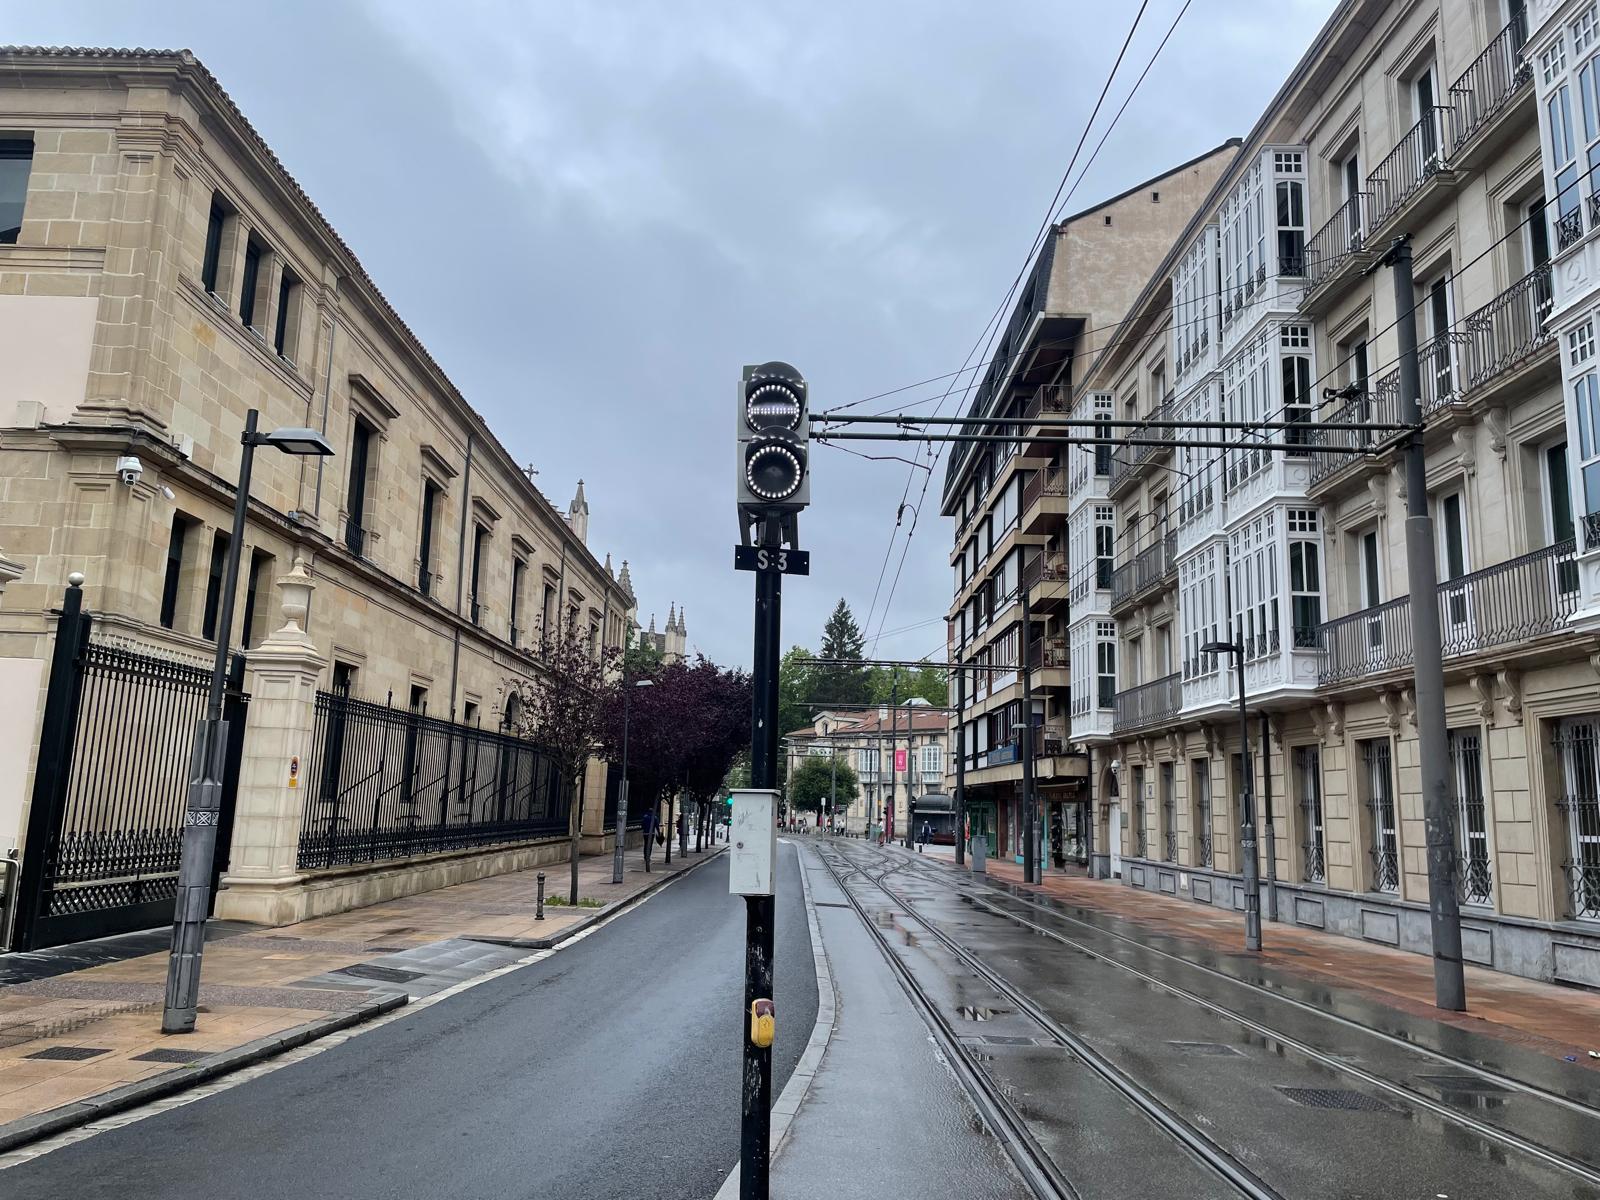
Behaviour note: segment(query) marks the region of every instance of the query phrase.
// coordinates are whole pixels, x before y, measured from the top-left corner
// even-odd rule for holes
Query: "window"
[[[0,139],[0,244],[16,244],[19,238],[23,217],[33,154],[33,142],[26,139]]]
[[[1095,588],[1106,589],[1110,587],[1113,570],[1115,534],[1113,506],[1097,505],[1095,509]]]
[[[1540,196],[1525,206],[1523,213],[1523,224],[1526,240],[1524,248],[1528,269],[1532,271],[1540,269],[1549,263],[1551,255],[1544,197]],[[1538,315],[1542,318],[1548,302],[1541,298],[1541,310]]]
[[[254,549],[251,553],[247,584],[247,592],[240,647],[247,650],[257,645],[257,634],[261,617],[258,608],[265,602],[264,597],[270,598],[271,574],[273,567],[273,556],[259,549]]]
[[[1132,782],[1134,857],[1144,858],[1148,856],[1148,833],[1145,800],[1144,766],[1135,766],[1132,771]]]
[[[1280,332],[1280,349],[1281,391],[1284,420],[1292,423],[1309,424],[1313,417],[1311,360],[1309,355],[1310,331],[1307,325],[1285,325]],[[1285,431],[1285,443],[1292,445],[1305,445],[1309,440],[1309,430],[1291,429]],[[1308,451],[1301,450],[1288,452],[1292,455],[1304,456]]]
[[[1281,646],[1279,603],[1279,560],[1275,529],[1277,514],[1269,511],[1228,536],[1229,559],[1232,582],[1234,641],[1244,646],[1246,660],[1257,659],[1277,652]]]
[[[1175,822],[1175,809],[1174,764],[1170,762],[1159,763],[1160,797],[1160,815],[1162,842],[1162,856],[1164,861],[1175,862],[1177,857],[1177,836]]]
[[[239,313],[241,321],[246,327],[254,328],[257,308],[257,293],[260,276],[261,262],[264,252],[260,244],[253,239],[247,241],[242,278],[239,305]]]
[[[1276,183],[1277,261],[1277,273],[1286,276],[1299,276],[1304,274],[1305,221],[1304,184],[1297,180],[1281,180]]]
[[[1301,746],[1292,749],[1293,769],[1301,815],[1302,880],[1318,884],[1326,881],[1324,816],[1320,774],[1320,752],[1317,746]]]
[[[210,641],[217,638],[217,626],[222,597],[228,550],[231,539],[228,534],[219,531],[214,534],[211,550],[202,621],[202,636]]]
[[[1319,628],[1322,622],[1320,544],[1310,540],[1291,540],[1289,544],[1289,560],[1293,643],[1296,648],[1317,648],[1319,641]],[[1302,510],[1309,513],[1311,520],[1315,522],[1316,510]]]
[[[527,567],[526,561],[521,558],[515,558],[513,564],[509,618],[510,640],[514,645],[518,642],[519,634],[520,599]]]
[[[427,704],[428,690],[426,686],[418,684],[413,684],[410,689],[409,700],[409,709],[414,712],[425,713]]]
[[[273,343],[275,351],[283,358],[290,360],[294,359],[296,337],[298,326],[298,307],[301,290],[300,281],[286,268],[280,277]]]
[[[1220,640],[1218,624],[1217,583],[1219,551],[1215,545],[1210,545],[1183,560],[1179,566],[1179,614],[1182,636],[1182,670],[1185,681],[1214,674],[1218,665],[1216,654],[1202,652],[1202,646]]]
[[[479,713],[479,706],[477,702],[468,700],[464,702],[463,711],[463,721],[466,725],[473,726],[478,723]]]
[[[1480,732],[1474,729],[1447,730],[1457,841],[1457,875],[1458,898],[1463,904],[1493,905],[1492,875],[1489,857]]]
[[[1555,217],[1556,247],[1558,251],[1566,248],[1582,237],[1583,227],[1578,186],[1578,174],[1569,85],[1563,83],[1551,93],[1546,102],[1546,118],[1556,194],[1554,198],[1556,207]]]
[[[1211,784],[1209,759],[1202,757],[1191,760],[1190,787],[1193,806],[1195,865],[1209,869],[1213,865]]]
[[[1455,340],[1451,335],[1451,317],[1450,280],[1447,274],[1431,281],[1422,290],[1420,304],[1425,320],[1427,340],[1419,349],[1422,392],[1420,400],[1424,411],[1454,399],[1454,370]]]
[[[1154,189],[1151,193],[1151,199],[1152,203],[1160,203],[1160,192]]]
[[[175,625],[181,588],[185,548],[188,536],[195,523],[192,519],[175,513],[172,520],[167,554],[159,621],[160,625],[171,630]]]
[[[1376,529],[1360,534],[1358,542],[1359,580],[1361,607],[1368,610],[1375,609],[1381,604],[1381,580],[1379,560],[1378,533]],[[1370,649],[1380,649],[1384,642],[1384,632],[1381,615],[1374,615],[1367,622],[1367,643]]]
[[[225,225],[230,214],[219,195],[214,194],[211,202],[209,211],[202,269],[202,283],[207,292],[213,294],[217,293]]]
[[[1114,621],[1098,621],[1096,625],[1096,694],[1097,708],[1108,709],[1113,707],[1116,688],[1117,669],[1116,664],[1116,630]]]
[[[370,449],[374,431],[366,422],[358,417],[353,424],[346,503],[346,545],[353,554],[362,555],[365,543],[365,508],[367,492]]]
[[[1369,854],[1372,861],[1371,890],[1397,894],[1399,887],[1399,861],[1390,744],[1387,738],[1364,740],[1358,742],[1365,771],[1365,785],[1368,814],[1368,834]]]
[[[1541,453],[1545,545],[1554,546],[1575,542],[1575,525],[1571,502],[1567,464],[1567,443],[1563,441],[1545,447]],[[1570,558],[1563,558],[1557,564],[1557,581],[1561,594],[1576,592],[1578,586],[1577,564]]]
[[[482,525],[474,525],[470,574],[470,620],[475,624],[481,623],[480,586],[482,561],[484,546],[489,533]]]
[[[921,773],[925,784],[936,783],[943,780],[943,747],[936,743],[925,744],[921,749]]]
[[[1562,720],[1556,727],[1554,743],[1562,767],[1563,793],[1557,803],[1565,818],[1566,844],[1563,865],[1566,878],[1570,917],[1577,919],[1600,919],[1600,717],[1590,715]]]
[[[1447,584],[1467,574],[1467,554],[1464,508],[1460,492],[1453,492],[1439,499],[1436,504],[1438,532],[1438,567],[1442,583]],[[1445,612],[1448,626],[1444,631],[1446,638],[1457,637],[1468,621],[1468,596],[1465,587],[1446,591]]]
[[[332,667],[331,690],[335,693],[348,696],[352,693],[356,676],[357,668],[351,663],[336,660]]]
[[[1346,370],[1346,383],[1357,393],[1363,395],[1369,390],[1369,356],[1368,341],[1364,335],[1345,343],[1340,350],[1340,358]]]
[[[434,532],[441,489],[431,480],[424,480],[419,555],[418,590],[425,596],[431,595],[434,572],[433,566]]]

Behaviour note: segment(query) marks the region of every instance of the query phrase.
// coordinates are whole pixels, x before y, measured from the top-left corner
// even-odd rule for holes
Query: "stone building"
[[[898,706],[882,705],[864,710],[828,710],[817,713],[812,725],[783,735],[788,771],[793,772],[807,756],[838,757],[855,769],[860,787],[857,799],[839,813],[850,833],[887,828],[903,838],[910,805],[921,795],[943,791],[950,766],[948,713],[917,696]],[[894,817],[890,823],[885,815],[892,801]]]
[[[652,649],[664,663],[682,662],[688,657],[686,616],[674,605],[669,608],[669,614],[664,632],[657,632],[654,615],[651,616],[648,628],[641,628],[635,620],[633,627],[634,643]]]
[[[1597,508],[1582,476],[1595,451],[1590,429],[1592,273],[1571,265],[1592,254],[1570,149],[1572,121],[1593,141],[1594,97],[1568,98],[1562,89],[1593,83],[1594,7],[1570,3],[1542,26],[1541,57],[1529,59],[1529,16],[1520,2],[1343,0],[1078,384],[1075,414],[1178,424],[1119,430],[1109,453],[1081,448],[1070,473],[1072,742],[1091,752],[1096,868],[1134,885],[1242,909],[1240,795],[1248,766],[1261,830],[1265,914],[1423,953],[1431,947],[1404,526],[1406,502],[1396,434],[1353,428],[1400,421],[1398,301],[1381,253],[1403,235],[1412,246],[1429,498],[1436,534],[1446,693],[1451,795],[1465,954],[1470,961],[1543,979],[1600,984],[1600,824],[1596,815],[1596,594],[1590,553],[1575,550],[1575,516]],[[1212,448],[1190,422],[1285,422],[1247,436],[1292,449]],[[1220,640],[1243,648],[1250,746],[1242,759],[1233,662],[1203,648]],[[1541,157],[1541,92],[1548,141]]]
[[[541,628],[570,620],[598,646],[620,646],[637,607],[630,584],[587,544],[588,503],[581,484],[565,515],[550,503],[432,357],[214,77],[190,53],[14,48],[0,50],[0,553],[0,580],[8,579],[0,621],[0,823],[0,849],[19,844],[28,826],[34,752],[57,608],[70,573],[80,573],[95,639],[175,662],[208,664],[213,654],[246,409],[260,410],[261,428],[314,426],[336,449],[333,458],[298,458],[262,448],[256,456],[232,634],[233,645],[253,651],[280,622],[279,582],[299,563],[315,592],[309,611],[307,677],[315,689],[488,732],[507,727],[507,681],[536,677]],[[521,853],[433,855],[448,866],[388,881],[387,895],[529,860]],[[593,765],[584,828],[589,848],[601,849],[604,768]],[[371,898],[352,885],[339,904]]]
[[[1052,825],[1063,824],[1069,842],[1083,823],[1085,762],[1069,753],[1068,600],[1067,471],[1078,463],[1061,444],[1030,438],[1013,445],[956,444],[951,451],[940,511],[955,520],[953,600],[948,615],[950,661],[975,665],[952,692],[963,725],[966,805],[973,833],[987,835],[997,853],[1022,858],[1022,722],[1032,725],[1041,840]],[[1232,140],[1056,224],[1038,255],[966,415],[1010,419],[1066,414],[1086,364],[1115,334],[1138,290],[1237,151]],[[1026,651],[1030,679],[1018,674]]]

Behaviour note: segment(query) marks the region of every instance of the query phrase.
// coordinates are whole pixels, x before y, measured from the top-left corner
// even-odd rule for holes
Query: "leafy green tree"
[[[790,776],[787,792],[788,802],[791,807],[814,812],[824,812],[831,798],[835,799],[835,813],[843,812],[858,798],[859,790],[856,773],[844,756],[807,756]]]
[[[779,678],[779,706],[778,723],[780,737],[812,723],[813,716],[810,704],[813,694],[814,683],[813,676],[818,669],[812,665],[812,653],[798,644],[786,652],[780,661]]]
[[[811,678],[812,687],[807,698],[815,706],[869,703],[871,684],[869,669],[864,666],[837,665],[814,668]],[[861,661],[865,642],[864,636],[845,600],[841,598],[825,626],[819,658]]]
[[[872,668],[870,676],[870,702],[877,704],[889,704],[896,696],[902,704],[912,697],[920,697],[937,706],[947,705],[949,692],[947,674],[942,668],[928,665],[915,668]]]

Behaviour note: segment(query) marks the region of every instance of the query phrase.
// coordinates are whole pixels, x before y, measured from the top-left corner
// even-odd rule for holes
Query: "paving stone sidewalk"
[[[208,933],[197,1031],[169,1037],[160,1032],[167,954],[160,934],[139,934],[29,955],[0,955],[0,1151],[38,1132],[54,1132],[60,1115],[93,1120],[96,1103],[125,1107],[280,1050],[517,961],[542,946],[563,940],[622,904],[705,861],[723,846],[662,862],[658,853],[652,873],[645,874],[638,850],[629,851],[623,883],[613,885],[611,855],[580,859],[579,896],[600,906],[550,905],[550,897],[567,898],[571,872],[566,862],[545,866],[547,903],[544,920],[536,919],[536,871],[501,875],[280,928],[214,922]]]
[[[1463,1029],[1599,1071],[1600,1059],[1590,1057],[1589,1050],[1600,1050],[1600,994],[1580,988],[1546,983],[1470,965],[1466,966],[1467,1013],[1448,1013],[1435,1008],[1431,957],[1264,919],[1262,968],[1354,993],[1399,1012]],[[1153,934],[1195,942],[1220,955],[1242,954],[1242,916],[1195,902],[1163,896],[1113,880],[1095,880],[1047,868],[1041,890],[1060,901],[1135,924]],[[1021,865],[991,858],[986,865],[991,880],[1023,887]],[[926,856],[953,868],[953,849],[930,846]]]

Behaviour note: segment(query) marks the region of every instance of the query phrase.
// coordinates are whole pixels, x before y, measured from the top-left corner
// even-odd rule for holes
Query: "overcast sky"
[[[740,364],[783,357],[807,374],[814,407],[832,406],[956,370],[1017,272],[1138,4],[1131,0],[948,1],[508,0],[208,3],[0,0],[0,39],[16,43],[191,48],[210,68],[366,265],[399,312],[554,502],[565,508],[581,475],[591,504],[590,547],[630,562],[642,619],[686,605],[691,644],[724,664],[749,664],[752,576],[734,573],[732,413]],[[1331,0],[1196,0],[1071,202],[1075,211],[1247,130],[1334,5]],[[865,625],[910,468],[817,448],[803,535],[814,573],[786,585],[784,642],[816,645],[827,613],[843,595]],[[940,464],[886,614],[887,578],[870,622],[882,655],[943,654],[951,524],[938,516]],[[1115,111],[1183,1],[1152,0],[1100,122]],[[943,382],[901,393],[909,401],[944,391]]]

